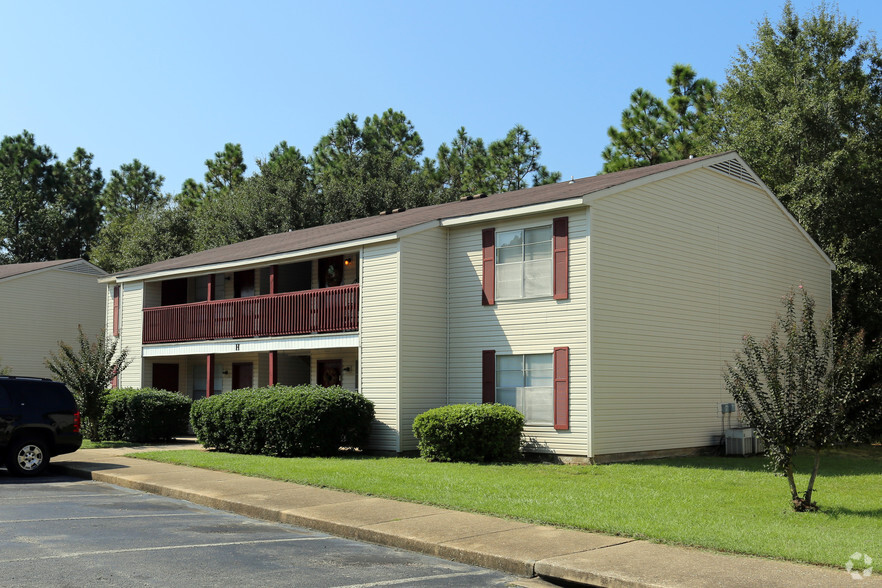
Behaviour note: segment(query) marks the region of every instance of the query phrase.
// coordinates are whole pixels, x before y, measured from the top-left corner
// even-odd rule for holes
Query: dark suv
[[[41,378],[0,376],[0,464],[5,464],[11,474],[28,476],[39,474],[47,468],[51,457],[76,451],[82,445],[82,435],[80,431],[80,414],[73,396],[64,384]]]

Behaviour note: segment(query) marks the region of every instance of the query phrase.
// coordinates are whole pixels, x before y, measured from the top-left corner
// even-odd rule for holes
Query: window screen
[[[544,425],[553,425],[553,354],[496,356],[496,402],[512,406],[524,414],[527,424]]]

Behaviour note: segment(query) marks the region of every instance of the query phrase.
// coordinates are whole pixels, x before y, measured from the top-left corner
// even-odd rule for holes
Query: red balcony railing
[[[358,284],[289,293],[149,308],[143,310],[144,323],[143,340],[144,344],[222,339],[353,331],[358,330],[358,310],[359,288]]]

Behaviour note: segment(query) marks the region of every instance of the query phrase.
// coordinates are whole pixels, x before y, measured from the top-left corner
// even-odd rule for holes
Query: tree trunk
[[[812,506],[812,500],[813,486],[819,469],[820,455],[820,448],[815,448],[815,456],[813,469],[810,478],[805,495],[805,502],[808,506]]]
[[[786,474],[790,488],[793,502],[799,500],[799,495],[796,486],[793,473],[793,467],[792,463],[788,463],[785,469]]]

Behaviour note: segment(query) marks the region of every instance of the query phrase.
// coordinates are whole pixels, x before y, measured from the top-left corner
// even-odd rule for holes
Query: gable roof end
[[[31,273],[53,269],[75,269],[80,271],[80,273],[88,273],[98,276],[103,276],[108,275],[102,269],[80,258],[16,264],[0,265],[0,280],[16,277]]]

